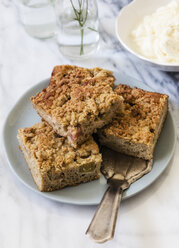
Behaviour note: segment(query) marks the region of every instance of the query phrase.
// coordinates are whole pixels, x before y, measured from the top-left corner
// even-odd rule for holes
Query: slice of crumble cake
[[[135,87],[133,88],[127,85],[118,85],[115,90],[116,93],[124,98],[124,110],[119,114],[115,118],[110,124],[99,130],[98,135],[99,135],[100,143],[109,147],[110,148],[122,153],[133,156],[142,158],[147,160],[152,158],[155,146],[158,139],[163,126],[164,122],[166,118],[168,107],[168,96],[164,94],[156,93],[143,90]]]
[[[53,127],[54,130],[61,136],[67,137],[72,146],[75,147],[79,144],[82,144],[94,132],[98,129],[109,123],[111,120],[122,107],[123,98],[113,91],[114,77],[112,72],[99,68],[88,69],[69,65],[61,65],[54,68],[49,85],[35,96],[31,98],[34,107],[40,116]]]
[[[100,178],[100,167],[102,159],[97,145],[91,136],[89,139],[76,149],[69,145],[67,138],[61,137],[55,133],[50,125],[45,122],[41,122],[29,128],[19,129],[17,137],[19,142],[20,148],[23,153],[34,180],[37,186],[40,191],[51,191],[63,188],[63,187],[76,185],[84,182],[88,182],[92,180]]]

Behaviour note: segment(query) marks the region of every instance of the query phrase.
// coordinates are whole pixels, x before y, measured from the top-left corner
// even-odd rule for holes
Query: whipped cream
[[[176,1],[172,1],[167,5],[159,8],[152,14],[144,17],[143,19],[132,32],[131,36],[133,41],[135,45],[136,51],[142,55],[156,62],[165,63],[179,63],[179,3]]]

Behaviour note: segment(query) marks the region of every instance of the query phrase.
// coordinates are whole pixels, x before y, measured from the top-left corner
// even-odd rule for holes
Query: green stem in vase
[[[80,30],[81,40],[80,51],[80,55],[83,55],[84,53],[84,27],[88,17],[88,0],[78,0],[78,8],[76,8],[73,2],[73,0],[70,0],[75,16],[74,20],[76,20],[78,22]],[[87,27],[93,31],[97,31],[95,29]]]
[[[84,29],[82,27],[80,33],[81,31],[81,42],[80,51],[80,55],[83,55],[84,54],[83,43]]]

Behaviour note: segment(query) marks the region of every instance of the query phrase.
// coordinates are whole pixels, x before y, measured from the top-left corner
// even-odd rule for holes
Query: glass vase
[[[73,59],[82,59],[87,57],[94,53],[97,50],[99,42],[98,19],[98,10],[96,0],[56,0],[55,5],[55,10],[57,18],[58,29],[57,36],[57,41],[59,45],[60,50],[62,54]]]
[[[25,29],[31,36],[42,39],[49,38],[55,35],[57,30],[56,19],[56,17],[53,4],[54,0],[16,0],[18,7],[21,21]]]

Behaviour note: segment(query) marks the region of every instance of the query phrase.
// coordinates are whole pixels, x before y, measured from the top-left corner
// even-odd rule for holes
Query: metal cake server
[[[107,180],[109,186],[104,195],[88,228],[86,234],[96,242],[98,243],[102,243],[109,240],[113,238],[114,234],[117,217],[119,207],[122,196],[123,191],[128,188],[131,184],[140,178],[147,173],[151,171],[153,162],[152,160],[148,161],[119,153],[109,149],[110,148],[102,147],[101,152],[102,152],[103,160],[101,171]]]

